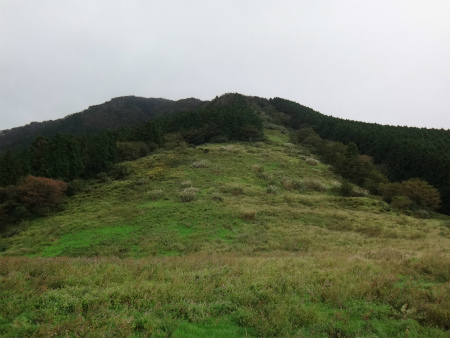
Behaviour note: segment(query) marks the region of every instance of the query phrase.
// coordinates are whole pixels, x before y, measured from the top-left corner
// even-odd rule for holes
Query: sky
[[[273,0],[157,0],[0,0],[0,131],[35,121],[54,120],[120,96],[159,97],[176,100],[191,97],[206,100],[231,92],[268,98],[280,97],[303,104],[324,114],[347,119],[393,125],[450,129],[450,1],[422,0]]]

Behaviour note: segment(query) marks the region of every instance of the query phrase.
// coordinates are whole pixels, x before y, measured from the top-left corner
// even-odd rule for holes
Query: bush
[[[199,189],[194,187],[191,187],[184,189],[180,194],[181,201],[184,202],[191,202],[191,201],[195,200],[196,197],[199,190]]]
[[[384,200],[389,203],[393,203],[397,196],[402,196],[410,200],[412,203],[408,208],[418,208],[435,210],[439,208],[441,202],[438,190],[425,181],[415,178],[399,183],[392,183],[382,184],[380,189]],[[398,198],[395,203],[399,203]]]
[[[68,189],[67,194],[70,196],[80,193],[86,190],[88,186],[87,182],[81,179],[75,179],[68,184]]]
[[[244,192],[242,187],[236,186],[231,189],[231,194],[235,196],[240,195],[242,195]]]
[[[193,185],[191,180],[187,180],[182,182],[181,181],[181,186],[184,188],[192,187]]]
[[[221,194],[217,193],[213,193],[211,199],[212,197],[212,200],[220,202],[223,202],[223,198]]]
[[[315,159],[311,158],[307,158],[306,160],[307,164],[311,165],[312,166],[316,166],[320,163]]]
[[[273,180],[273,174],[268,172],[262,171],[263,172],[258,172],[257,175],[258,178],[264,180],[269,181]]]
[[[111,172],[111,176],[115,179],[123,179],[130,175],[132,172],[132,167],[131,163],[127,162],[124,162],[116,164]]]
[[[65,192],[67,191],[68,185],[64,182],[42,177],[36,177],[29,175],[22,182],[18,187],[18,192],[21,201],[26,208],[33,213],[44,214],[48,213],[48,212],[61,206],[64,201]]]
[[[257,213],[257,211],[252,209],[245,209],[240,211],[240,218],[246,221],[251,221],[255,220]]]
[[[148,184],[150,181],[151,180],[147,177],[140,177],[138,178],[134,181],[135,185],[140,186],[142,186]]]
[[[440,196],[438,190],[426,182],[416,178],[405,181],[403,181],[400,185],[398,193],[401,196],[406,196],[418,206],[422,208],[429,208],[434,210],[438,209],[441,203]]]
[[[327,187],[320,181],[316,179],[311,179],[313,180],[308,180],[306,183],[308,187],[308,189],[314,190],[319,192],[323,192],[327,191]]]
[[[23,219],[29,217],[29,212],[24,206],[21,202],[18,192],[17,187],[13,186],[6,187],[0,187],[0,229],[4,228],[8,225],[18,222]]]
[[[199,161],[193,162],[192,165],[194,168],[205,168],[209,167],[210,163],[208,160],[201,160]]]
[[[413,203],[408,197],[404,196],[394,196],[392,199],[391,205],[395,208],[401,210],[407,210],[411,208],[413,204]]]
[[[148,197],[152,200],[156,200],[160,199],[163,195],[163,190],[161,189],[156,189],[152,190],[147,193]]]
[[[107,173],[103,172],[101,172],[97,174],[97,178],[99,182],[104,183],[108,183],[112,181],[110,177],[109,177]]]
[[[352,184],[351,183],[347,181],[343,181],[340,187],[339,186],[339,191],[340,195],[345,197],[349,197],[353,196],[354,192],[354,188]]]
[[[119,161],[130,161],[138,159],[145,156],[150,153],[150,149],[146,143],[142,142],[117,142],[116,144],[117,146]]]
[[[398,195],[399,188],[400,184],[398,183],[383,183],[382,185],[381,183],[379,190],[384,201],[388,203],[391,203],[394,197]]]
[[[264,168],[261,165],[257,164],[253,164],[251,167],[253,172],[257,173],[261,173],[264,172]]]
[[[278,192],[279,188],[278,187],[273,185],[269,185],[267,188],[267,190],[266,190],[268,194],[274,194],[274,195]]]

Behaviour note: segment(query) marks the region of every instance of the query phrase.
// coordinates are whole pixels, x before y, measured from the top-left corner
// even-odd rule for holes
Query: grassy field
[[[106,183],[90,182],[82,192],[68,199],[64,210],[54,215],[21,224],[3,233],[0,242],[0,335],[8,337],[44,336],[227,337],[290,336],[305,337],[448,337],[450,333],[450,218],[439,215],[426,219],[417,219],[398,213],[377,198],[361,193],[362,197],[343,198],[337,195],[332,188],[339,185],[340,178],[304,148],[293,146],[286,135],[274,130],[266,130],[267,142],[250,144],[210,144],[197,148],[182,147],[160,150],[152,155],[130,163],[133,173],[125,179]]]

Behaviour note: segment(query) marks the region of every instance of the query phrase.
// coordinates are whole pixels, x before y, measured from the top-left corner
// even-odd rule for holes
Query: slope
[[[288,135],[279,130],[265,130],[267,141],[255,143],[207,144],[199,148],[183,146],[159,150],[152,155],[130,163],[133,173],[125,179],[102,183],[93,180],[85,191],[70,198],[63,212],[21,224],[2,235],[0,331],[4,336],[47,335],[65,335],[158,336],[188,337],[201,336],[221,337],[244,336],[423,336],[444,337],[448,335],[450,310],[450,219],[443,217],[421,220],[394,213],[387,204],[362,192],[363,197],[343,198],[330,189],[341,181],[306,148],[290,145]]]

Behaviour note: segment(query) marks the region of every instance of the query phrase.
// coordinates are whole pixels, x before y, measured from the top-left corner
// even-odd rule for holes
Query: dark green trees
[[[18,178],[17,165],[15,160],[12,155],[11,151],[8,150],[0,158],[0,186],[4,186],[13,185],[15,184]]]
[[[429,183],[438,189],[442,198],[441,211],[450,215],[450,130],[403,127],[397,126],[387,126],[340,119],[324,115],[300,104],[279,98],[274,98],[269,101],[278,111],[287,115],[290,119],[284,119],[289,127],[295,128],[308,126],[314,130],[321,138],[346,144],[353,142],[362,154],[367,154],[373,158],[375,165],[381,166],[386,169],[385,173],[391,181],[402,181],[417,177]],[[348,172],[354,170],[352,165],[347,168]]]

